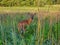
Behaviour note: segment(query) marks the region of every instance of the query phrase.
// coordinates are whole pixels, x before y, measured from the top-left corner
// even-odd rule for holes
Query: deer
[[[27,19],[19,22],[18,25],[18,32],[21,32],[21,34],[25,33],[26,30],[24,29],[26,29],[25,26],[25,25],[29,25],[28,26],[32,23],[34,16],[36,13],[28,13],[29,16],[30,14],[30,18]]]

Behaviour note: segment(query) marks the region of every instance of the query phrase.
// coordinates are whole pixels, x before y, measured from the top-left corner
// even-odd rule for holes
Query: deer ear
[[[33,14],[36,15],[36,13]]]
[[[30,13],[31,12],[26,13],[29,15]]]

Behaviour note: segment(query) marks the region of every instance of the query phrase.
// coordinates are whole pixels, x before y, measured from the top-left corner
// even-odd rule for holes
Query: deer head
[[[35,14],[36,16],[36,13],[30,13],[29,11],[28,16],[29,14],[32,20],[33,20]]]

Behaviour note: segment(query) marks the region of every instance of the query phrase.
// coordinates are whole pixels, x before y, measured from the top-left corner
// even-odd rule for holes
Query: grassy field
[[[60,8],[55,7],[57,6],[53,7],[54,6],[50,7],[46,6],[47,7],[40,7],[40,11],[39,15],[40,13],[40,17],[38,20],[38,16],[36,16],[38,15],[36,11],[37,11],[38,8],[36,7],[37,8],[31,7],[33,8],[30,7],[26,7],[28,8],[24,7],[0,7],[0,45],[59,45],[60,43],[60,12],[59,14],[60,11],[59,10]],[[26,31],[23,37],[22,37],[20,33],[18,33],[18,27],[17,26],[20,21],[28,19],[30,16],[29,14],[28,16],[28,12],[34,12],[35,10],[36,14],[34,17],[33,22],[28,26],[26,26]],[[38,26],[39,24],[39,28],[40,28],[38,33]],[[38,24],[39,20],[41,22]]]
[[[0,13],[5,12],[5,13],[8,12],[6,13],[11,12],[37,12],[38,11],[38,7],[0,7]],[[52,11],[60,11],[60,5],[47,5],[43,7],[39,7],[40,10],[49,11],[47,10]]]

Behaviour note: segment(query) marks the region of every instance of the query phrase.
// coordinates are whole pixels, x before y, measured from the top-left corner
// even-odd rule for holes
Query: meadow
[[[16,12],[16,13],[9,13],[7,12],[7,13],[0,13],[0,45],[59,45],[60,44],[60,14],[58,14],[59,12],[57,12],[57,15],[56,14],[53,14],[54,13],[50,14],[50,13],[48,14],[48,12],[47,13],[45,12],[44,13],[39,13],[40,14],[39,16],[40,16],[39,19],[38,16],[37,16],[38,14],[36,13],[36,15],[34,15],[34,19],[33,19],[33,22],[29,25],[26,26],[26,31],[23,37],[21,36],[21,34],[18,32],[18,26],[17,26],[20,21],[27,19],[30,17],[30,15],[28,15],[29,11],[28,12],[22,12],[20,13],[20,12]],[[41,10],[41,12],[44,12]],[[45,14],[44,16],[43,14]],[[40,23],[38,23],[40,21]],[[3,11],[2,9],[0,11],[2,10]],[[45,13],[46,13],[46,14]],[[47,15],[48,15],[48,16]],[[39,25],[39,26],[38,26]]]

